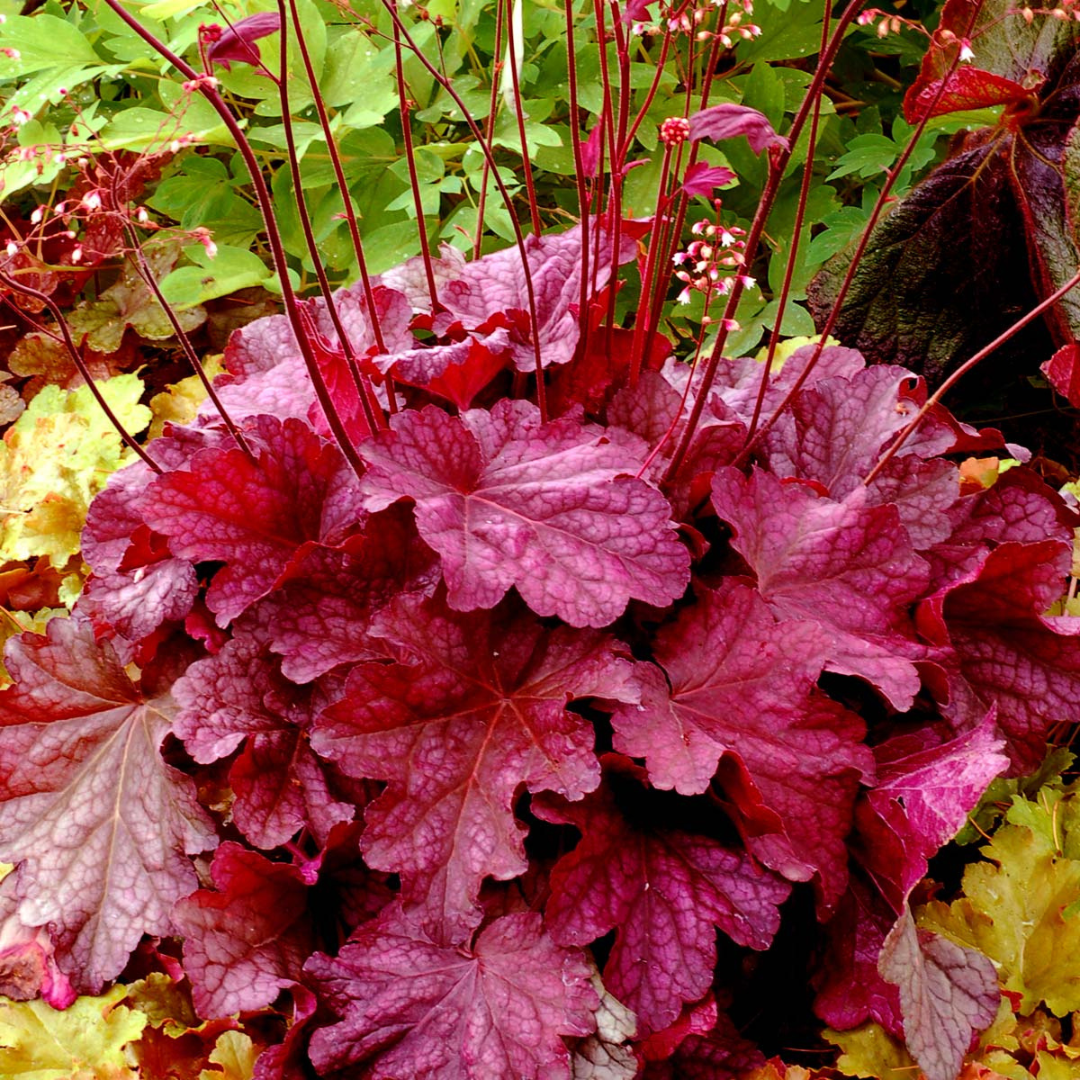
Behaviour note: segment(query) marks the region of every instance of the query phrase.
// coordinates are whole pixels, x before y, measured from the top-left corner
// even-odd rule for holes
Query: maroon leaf
[[[433,942],[397,911],[357,931],[335,960],[317,953],[305,966],[323,1001],[342,1018],[338,1024],[316,1031],[311,1044],[312,1060],[320,1073],[362,1064],[371,1080],[424,1076],[436,1080],[555,1080],[569,1076],[570,1055],[560,1035],[586,1035],[594,1028],[593,1013],[599,1001],[589,982],[589,969],[578,951],[559,948],[543,932],[539,915],[521,914],[501,917],[482,930],[471,947],[449,947]]]
[[[187,469],[163,474],[149,489],[142,502],[143,517],[151,527],[169,538],[173,554],[192,561],[217,560],[227,565],[214,576],[206,601],[223,627],[271,589],[298,549],[310,542],[338,543],[359,519],[361,513],[353,476],[339,449],[316,435],[303,422],[262,417],[258,422],[259,441],[266,447],[252,460],[239,449],[202,451],[192,459]]]
[[[451,606],[463,610],[494,607],[513,584],[538,615],[557,615],[572,626],[604,626],[622,613],[631,597],[662,606],[683,592],[688,578],[688,554],[674,533],[668,503],[653,487],[625,475],[641,467],[637,449],[608,439],[603,429],[565,418],[542,425],[537,408],[524,401],[500,401],[490,413],[475,409],[456,419],[432,407],[395,417],[393,430],[365,443],[361,452],[371,467],[361,481],[369,510],[381,509],[404,497],[413,498],[419,535],[440,554]]]
[[[618,755],[604,756],[606,784],[577,804],[542,796],[533,802],[533,811],[545,820],[573,825],[583,834],[578,846],[555,865],[550,878],[551,895],[544,917],[556,942],[584,946],[615,929],[617,934],[604,970],[604,985],[637,1015],[640,1034],[658,1031],[673,1023],[685,1003],[699,1000],[711,986],[716,962],[716,926],[740,944],[761,950],[768,947],[779,925],[779,905],[787,898],[791,886],[763,870],[747,855],[728,849],[706,836],[651,825],[642,809],[644,770]],[[636,809],[634,822],[622,812],[615,791],[622,789],[627,806]]]
[[[0,860],[21,864],[18,877],[19,917],[28,926],[48,926],[59,965],[81,992],[96,993],[120,972],[143,934],[172,934],[171,905],[197,883],[187,855],[215,847],[217,840],[211,821],[197,803],[193,781],[163,762],[158,751],[174,708],[168,694],[147,698],[132,684],[108,643],[99,648],[87,621],[53,618],[46,637],[28,633],[9,642],[5,662],[16,684],[0,695],[0,777]]]
[[[470,335],[460,342],[417,349],[374,359],[381,369],[389,371],[398,382],[424,389],[451,402],[461,410],[469,408],[475,396],[488,385],[497,374],[505,369],[511,346],[510,333],[504,328],[497,328],[484,336]]]
[[[960,66],[946,76],[927,82],[921,80],[908,89],[904,102],[904,115],[909,124],[917,124],[923,120],[962,110],[973,110],[1002,104],[1009,105],[1026,101],[1031,96],[1031,90],[1013,80],[971,67]]]
[[[524,330],[512,335],[511,356],[518,371],[533,372],[537,366],[534,345],[530,337],[529,296],[519,248],[512,246],[469,263],[445,253],[436,282],[439,302],[469,330],[487,329],[495,315],[521,313],[522,319],[514,321]],[[546,367],[567,363],[572,359],[579,339],[579,306],[581,297],[582,243],[580,225],[561,233],[526,237],[525,244],[536,308],[542,366]],[[600,236],[592,238],[588,299],[607,286],[612,268],[613,238],[609,229],[592,221]],[[638,246],[625,222],[615,259],[618,266],[634,258]],[[402,278],[416,278],[423,261],[416,258],[383,279],[402,288]],[[425,280],[424,287],[411,293],[414,304],[422,311],[431,308]]]
[[[706,790],[721,758],[730,756],[733,767],[721,774],[743,824],[752,824],[747,844],[763,861],[793,881],[815,877],[824,908],[831,907],[845,889],[847,853],[844,845],[860,776],[872,772],[871,754],[860,743],[864,730],[858,717],[811,693],[826,654],[829,635],[811,622],[776,622],[754,590],[729,582],[721,591],[699,590],[698,602],[657,635],[653,653],[666,674],[666,682],[657,669],[642,666],[643,705],[618,707],[612,717],[616,750],[645,759],[651,781],[657,787],[691,795]]]
[[[678,1020],[671,1029],[645,1040],[641,1045],[641,1054],[646,1062],[642,1080],[731,1080],[765,1064],[764,1056],[756,1045],[742,1035],[726,1012],[718,1010],[716,1003],[711,997]]]
[[[928,1080],[956,1080],[973,1037],[989,1026],[996,1015],[1001,996],[994,966],[986,956],[917,927],[907,909],[886,940],[879,963],[882,976],[899,986],[906,1044]]]
[[[913,551],[894,506],[872,506],[865,489],[859,486],[841,502],[823,498],[805,484],[784,483],[772,475],[755,469],[749,480],[733,468],[718,469],[713,481],[713,501],[720,518],[730,524],[734,532],[732,544],[755,572],[760,593],[778,617],[815,619],[832,637],[825,664],[827,670],[864,677],[898,709],[909,708],[920,685],[912,660],[922,655],[907,609],[924,592],[928,576],[926,565]]]
[[[691,141],[706,138],[717,141],[745,135],[754,153],[759,154],[764,150],[773,147],[787,147],[787,140],[777,134],[766,117],[758,111],[746,106],[727,102],[698,111],[689,118]]]
[[[426,927],[459,942],[475,924],[474,905],[483,876],[507,880],[525,872],[522,828],[511,811],[515,794],[522,784],[533,791],[552,790],[576,801],[600,782],[591,724],[565,708],[569,701],[593,696],[634,702],[638,694],[617,643],[605,635],[559,627],[549,631],[513,604],[493,613],[456,614],[439,598],[429,601],[405,600],[376,620],[372,632],[388,637],[401,656],[398,664],[359,663],[349,676],[344,699],[321,714],[312,742],[316,751],[336,761],[348,775],[389,780],[386,792],[367,808],[363,847],[370,866],[402,874],[406,901],[428,907]]]
[[[261,12],[238,20],[221,32],[220,36],[207,48],[207,59],[222,66],[227,72],[231,70],[230,60],[260,66],[261,60],[259,49],[254,43],[258,39],[280,31],[281,23],[279,14],[275,12]]]
[[[1080,408],[1080,345],[1068,344],[1057,350],[1051,358],[1042,365],[1040,369],[1046,377],[1056,392],[1065,397],[1074,408]]]
[[[172,690],[180,708],[175,723],[176,732],[196,761],[206,764],[231,754],[243,741],[247,744],[228,774],[236,796],[232,813],[236,824],[251,844],[268,850],[286,842],[307,826],[321,843],[336,823],[352,819],[353,806],[335,799],[323,764],[310,750],[307,730],[311,712],[311,691],[298,688],[283,677],[267,646],[268,633],[251,617],[238,624],[233,638],[217,655],[193,663]]]
[[[868,1019],[874,1020],[895,1036],[902,1037],[903,1033],[899,996],[896,986],[884,980],[878,970],[878,960],[887,935],[895,924],[897,914],[876,889],[865,880],[856,866],[851,873],[849,888],[825,928],[826,942],[813,982],[818,992],[814,1004],[814,1012],[831,1027],[844,1031],[857,1027]]]
[[[173,917],[185,938],[183,950],[184,970],[191,982],[193,1002],[200,1016],[207,1018],[222,1017],[243,1011],[260,1009],[273,1003],[279,992],[299,980],[303,963],[313,950],[313,936],[306,913],[306,887],[299,871],[289,864],[273,863],[261,855],[230,841],[219,846],[209,871],[216,891],[201,889],[176,904]]]

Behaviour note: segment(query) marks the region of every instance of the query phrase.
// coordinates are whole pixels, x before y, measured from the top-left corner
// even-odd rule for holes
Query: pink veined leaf
[[[990,552],[975,578],[921,605],[919,613],[920,627],[931,641],[953,646],[957,668],[950,681],[954,698],[948,710],[962,724],[967,713],[997,705],[997,723],[1007,739],[1013,774],[1033,772],[1045,755],[1046,735],[1052,724],[1073,714],[1080,689],[1080,626],[1077,619],[1042,615],[1062,595],[1070,557],[1068,545],[1053,540],[1024,544],[1007,542]]]
[[[941,936],[917,928],[907,908],[886,940],[879,963],[881,974],[899,987],[906,1044],[928,1080],[957,1080],[973,1038],[989,1026],[996,1015],[1001,997],[996,971],[992,962],[979,952],[959,945]]]
[[[674,531],[669,503],[652,486],[631,477],[641,465],[637,444],[612,441],[603,429],[566,418],[541,424],[537,408],[526,401],[501,401],[491,411],[473,410],[456,419],[433,407],[395,416],[392,430],[366,442],[360,452],[370,467],[361,481],[368,510],[379,510],[403,498],[413,498],[419,535],[440,555],[451,607],[461,610],[494,607],[513,585],[537,615],[556,615],[572,626],[604,626],[622,614],[631,598],[662,606],[683,593],[689,576],[689,556]]]
[[[787,148],[787,139],[777,134],[769,120],[760,112],[747,106],[727,102],[700,110],[689,118],[691,140],[696,141],[704,138],[717,141],[746,135],[751,148],[756,154],[773,147]]]
[[[298,869],[288,864],[276,863],[229,840],[218,847],[210,871],[215,890],[201,889],[176,903],[173,918],[184,937],[183,956],[184,972],[191,981],[193,1002],[200,1016],[209,1019],[266,1007],[274,1002],[280,991],[300,981],[302,965],[314,948],[314,937],[307,914],[307,888]]]
[[[388,780],[387,791],[365,810],[364,854],[369,866],[401,874],[406,903],[426,908],[425,926],[441,939],[461,941],[477,923],[476,898],[485,875],[506,881],[526,871],[523,843],[525,830],[513,816],[513,800],[522,784],[533,791],[554,790],[576,801],[600,782],[591,724],[565,708],[570,700],[592,697],[637,701],[631,664],[621,656],[622,646],[606,635],[560,627],[549,631],[515,603],[493,613],[456,614],[438,597],[432,600],[406,599],[376,618],[371,632],[388,637],[401,662],[357,664],[350,673],[344,698],[321,713],[312,740],[313,748],[352,776]]]
[[[915,554],[895,506],[873,506],[865,488],[857,487],[841,502],[822,497],[806,484],[786,482],[755,468],[749,479],[735,469],[721,468],[713,478],[713,502],[719,516],[733,528],[732,544],[755,573],[759,590],[771,609],[780,617],[814,619],[832,635],[825,669],[866,679],[898,709],[909,709],[921,685],[913,660],[923,658],[925,648],[916,641],[909,608],[924,592],[929,577],[925,562]]]
[[[595,178],[599,172],[604,127],[602,122],[597,121],[594,125],[585,141],[581,146],[582,166],[586,177]]]
[[[681,191],[688,196],[702,195],[707,197],[711,196],[715,189],[726,185],[736,178],[735,173],[722,166],[713,166],[703,161],[697,161],[686,170],[681,187]]]
[[[299,420],[258,419],[255,462],[238,449],[201,451],[184,470],[164,473],[145,494],[141,507],[147,525],[168,537],[172,554],[193,561],[217,560],[226,564],[215,576],[207,595],[207,604],[223,627],[269,591],[302,547],[320,542],[332,547],[343,541],[362,516],[355,479],[341,452]]]
[[[47,926],[60,967],[82,993],[98,993],[105,982],[118,976],[143,934],[172,934],[171,904],[197,884],[188,855],[213,848],[218,841],[212,823],[197,801],[193,781],[163,761],[158,751],[175,707],[169,695],[144,696],[128,677],[109,644],[97,645],[90,624],[76,617],[49,621],[47,636],[26,633],[8,643],[5,662],[16,684],[0,695],[0,860],[21,864],[18,873],[19,918],[27,927]]]
[[[641,664],[642,706],[619,706],[612,717],[616,750],[644,759],[653,785],[691,795],[706,791],[721,759],[731,759],[720,775],[751,849],[763,862],[794,881],[815,878],[823,908],[828,911],[844,891],[847,869],[845,838],[852,824],[852,809],[861,776],[873,773],[872,755],[861,743],[865,728],[859,718],[812,691],[828,647],[828,635],[812,622],[776,622],[754,589],[729,582],[721,591],[698,589],[698,601],[656,636],[654,654],[667,679],[654,667]]]
[[[711,987],[717,958],[715,930],[717,926],[739,944],[766,950],[780,924],[779,907],[790,893],[790,885],[760,867],[746,854],[729,849],[706,836],[651,825],[644,819],[632,823],[618,805],[616,791],[622,788],[631,808],[644,798],[645,771],[619,755],[604,755],[605,784],[577,804],[545,795],[533,801],[533,811],[544,820],[574,825],[583,839],[552,870],[545,922],[557,942],[584,946],[616,929],[615,941],[604,969],[604,986],[637,1015],[641,1035],[661,1030],[674,1022],[685,1003],[699,1000]]]
[[[312,703],[312,689],[297,687],[282,676],[277,659],[269,651],[262,609],[258,607],[236,625],[234,636],[217,655],[194,662],[172,688],[179,710],[173,727],[195,760],[206,765],[232,753],[244,742],[244,749],[228,772],[236,798],[232,810],[234,822],[251,844],[269,850],[290,840],[300,829],[308,827],[319,842],[324,842],[334,825],[352,818],[354,807],[335,798],[325,765],[311,750],[308,740]]]
[[[437,555],[419,538],[410,509],[398,504],[367,517],[363,534],[352,538],[342,550],[315,546],[291,564],[285,581],[259,604],[260,621],[269,635],[270,648],[281,656],[281,673],[295,683],[309,683],[337,666],[386,656],[386,644],[368,633],[371,617],[402,593],[432,594],[440,580]]]
[[[876,746],[878,785],[863,794],[856,808],[857,842],[853,845],[854,853],[897,912],[903,909],[913,888],[926,874],[929,859],[961,829],[991,780],[1006,770],[1009,762],[991,710],[980,725],[945,742],[935,726],[890,739]]]
[[[355,932],[335,960],[318,953],[304,967],[322,999],[342,1020],[313,1034],[311,1058],[321,1074],[362,1064],[369,1080],[389,1080],[422,1076],[430,1080],[567,1080],[571,1058],[562,1037],[590,1034],[599,1000],[590,983],[590,970],[579,950],[560,948],[544,933],[540,916],[532,913],[505,915],[486,926],[471,945],[452,947],[435,942],[398,910],[394,910]]]
[[[257,66],[261,64],[259,49],[253,42],[281,30],[280,15],[276,12],[261,12],[238,20],[223,30],[217,40],[211,43],[207,50],[207,59],[222,66],[227,72],[231,70],[231,60]]]
[[[1074,343],[1062,347],[1055,352],[1052,357],[1041,365],[1040,369],[1056,392],[1065,397],[1074,408],[1080,408],[1080,346]]]
[[[1036,475],[1027,469],[1012,469],[999,477],[990,488],[958,498],[947,512],[951,527],[949,535],[922,553],[932,567],[929,592],[942,594],[955,585],[976,577],[988,554],[1004,542],[1035,543],[1050,539],[1071,544],[1074,520],[1061,498]]]

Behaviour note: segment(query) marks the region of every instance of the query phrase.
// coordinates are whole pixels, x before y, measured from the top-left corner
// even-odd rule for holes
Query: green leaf
[[[219,245],[215,258],[211,260],[202,245],[193,245],[185,250],[185,255],[198,261],[199,265],[182,267],[174,270],[160,282],[160,287],[168,302],[179,310],[192,307],[252,286],[264,285],[275,276],[258,256],[250,250]]]

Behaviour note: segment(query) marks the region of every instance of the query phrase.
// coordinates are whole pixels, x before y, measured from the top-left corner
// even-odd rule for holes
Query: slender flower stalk
[[[288,274],[288,266],[281,235],[275,220],[271,198],[258,161],[242,128],[211,81],[203,77],[127,11],[119,0],[104,0],[110,9],[157,52],[190,81],[212,106],[233,138],[250,177],[256,196],[282,293],[284,309],[319,402],[336,441],[354,471],[359,475],[364,467],[337,411],[299,313],[298,300]]]
[[[288,23],[285,0],[277,0],[282,26],[280,50],[281,72],[278,87],[282,110],[282,119],[291,176],[300,224],[327,310],[363,411],[369,433],[373,433],[386,425],[373,390],[367,378],[361,373],[352,343],[343,325],[314,234],[303,188],[299,154],[292,122],[290,105],[288,55]],[[297,36],[302,39],[303,31],[297,20],[294,25]],[[369,310],[369,319],[376,319],[373,303]],[[313,95],[318,97],[318,87],[313,85]],[[345,199],[349,198],[347,188],[342,194]]]

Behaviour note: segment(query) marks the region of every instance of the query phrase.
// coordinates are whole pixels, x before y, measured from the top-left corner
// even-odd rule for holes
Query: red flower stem
[[[756,430],[781,334],[781,329],[797,261],[803,224],[813,172],[814,155],[819,127],[821,95],[815,98],[811,118],[806,158],[804,166],[789,252],[774,325],[771,332],[755,405],[749,426],[747,438],[752,438]],[[830,21],[830,7],[826,3],[822,25],[821,53],[825,51],[828,40],[828,29]]]
[[[590,324],[588,313],[588,291],[590,271],[589,218],[589,197],[585,172],[579,123],[579,107],[574,29],[573,0],[566,0],[565,9],[571,139],[579,207],[579,218],[582,236],[580,288],[579,293],[579,314],[580,350],[583,354],[587,349]]]
[[[68,326],[58,306],[50,296],[19,281],[5,271],[0,270],[0,283],[9,290],[30,297],[47,307],[55,319],[67,352],[102,410],[125,444],[131,449],[157,474],[163,472],[160,467],[126,429],[113,412],[97,385],[73,340]],[[3,299],[15,310],[15,306],[7,296]]]
[[[488,180],[491,168],[490,158],[485,154],[481,175],[481,185],[478,201],[476,230],[473,255],[475,259],[481,257],[481,245],[487,197]],[[493,68],[488,115],[486,125],[486,140],[488,147],[493,145],[498,95],[498,90],[501,62],[496,58]],[[504,8],[501,3],[496,5],[496,21],[494,55],[498,59],[502,52],[503,20]]]
[[[395,34],[399,34],[428,71],[444,89],[460,110],[474,137],[492,168],[492,175],[499,189],[514,231],[516,244],[520,255],[529,308],[530,326],[535,362],[537,389],[537,403],[543,422],[547,421],[547,409],[539,335],[539,328],[534,285],[525,247],[524,236],[508,190],[499,173],[490,145],[484,140],[479,127],[450,80],[440,73],[417,46],[398,15],[394,0],[381,0],[395,26]],[[112,4],[118,0],[106,0]]]
[[[753,449],[770,430],[804,386],[811,372],[819,361],[857,271],[873,230],[883,211],[894,183],[913,152],[938,102],[945,92],[950,77],[959,64],[959,54],[957,54],[924,115],[913,131],[894,167],[887,173],[885,182],[872,210],[870,217],[861,235],[829,315],[819,334],[819,339],[811,356],[788,392],[765,423],[755,432],[749,436],[732,464],[737,467],[747,460]]]
[[[347,222],[353,247],[357,260],[369,317],[379,354],[385,354],[387,350],[375,304],[373,289],[363,248],[363,244],[336,140],[333,134],[327,109],[318,87],[316,75],[304,34],[301,32],[299,14],[296,0],[289,0],[290,15],[297,30],[298,45],[307,76],[313,91],[314,102],[326,143],[337,183],[343,199],[344,215]],[[392,413],[396,410],[392,378],[388,374],[386,384]]]
[[[163,310],[179,342],[184,353],[212,403],[236,443],[249,459],[254,463],[255,457],[243,435],[226,410],[203,367],[171,304],[167,301],[160,288],[132,226],[128,223],[125,227],[139,274]]]
[[[611,0],[612,14],[612,23],[616,44],[616,53],[619,70],[619,99],[616,145],[618,149],[618,159],[621,169],[627,150],[627,133],[631,104],[630,65],[630,54],[618,0]]]
[[[655,73],[643,103],[630,127],[624,140],[621,145],[621,155],[625,158],[630,150],[630,146],[647,114],[653,102],[663,75],[673,35],[669,33],[664,35],[660,53],[656,63]],[[693,0],[688,0],[684,7],[688,5]]]
[[[359,476],[364,467],[346,432],[332,399],[297,311],[297,298],[288,275],[288,267],[281,236],[274,217],[272,201],[258,162],[243,130],[219,93],[197,74],[195,70],[128,12],[118,0],[104,0],[110,9],[186,78],[195,82],[198,89],[216,111],[235,142],[251,178],[280,284],[285,311],[318,399],[335,439],[350,465]]]
[[[521,148],[522,162],[530,211],[533,234],[539,238],[542,230],[537,198],[526,136],[525,120],[520,89],[520,83],[511,8],[514,0],[504,0],[507,12],[506,27],[511,78],[516,117]]]
[[[769,175],[746,241],[744,267],[752,265],[791,153],[810,114],[815,100],[820,95],[825,80],[848,27],[863,5],[864,0],[854,0],[838,19],[826,52],[822,54],[804,99],[787,135],[788,147],[771,149]],[[675,475],[687,452],[717,373],[728,334],[722,322],[691,409],[691,413],[663,480],[666,485]],[[724,310],[723,320],[734,320],[744,287],[739,274],[736,278]]]
[[[975,354],[950,375],[927,401],[908,425],[902,430],[886,452],[863,481],[864,485],[870,485],[883,469],[920,425],[926,416],[956,384],[966,374],[1022,329],[1049,309],[1080,283],[1080,269],[1070,279],[1050,296],[1014,323],[990,343]]]
[[[281,20],[280,49],[281,76],[278,83],[287,153],[299,220],[328,314],[335,331],[362,408],[369,434],[387,426],[373,390],[361,372],[351,341],[343,326],[314,234],[303,188],[299,154],[292,122],[288,81],[288,22],[284,0],[278,0],[278,8]],[[302,38],[302,30],[297,20],[293,25],[298,38]],[[349,200],[348,188],[341,192],[343,199]],[[318,95],[317,85],[313,84],[313,95]],[[374,311],[370,308],[369,317],[374,318]]]
[[[673,146],[672,142],[665,142],[651,241],[646,258],[645,270],[642,276],[642,286],[632,343],[628,384],[631,389],[637,388],[646,345],[646,334],[650,318],[654,290],[658,289],[657,276],[658,251],[664,247],[664,237],[665,205],[671,201],[667,196],[667,188],[670,175]]]
[[[396,0],[389,0],[394,10],[394,35],[395,67],[404,146],[417,222],[421,251],[433,315],[439,307],[421,191],[415,161],[411,127],[410,104],[406,94],[400,28],[396,15]]]

